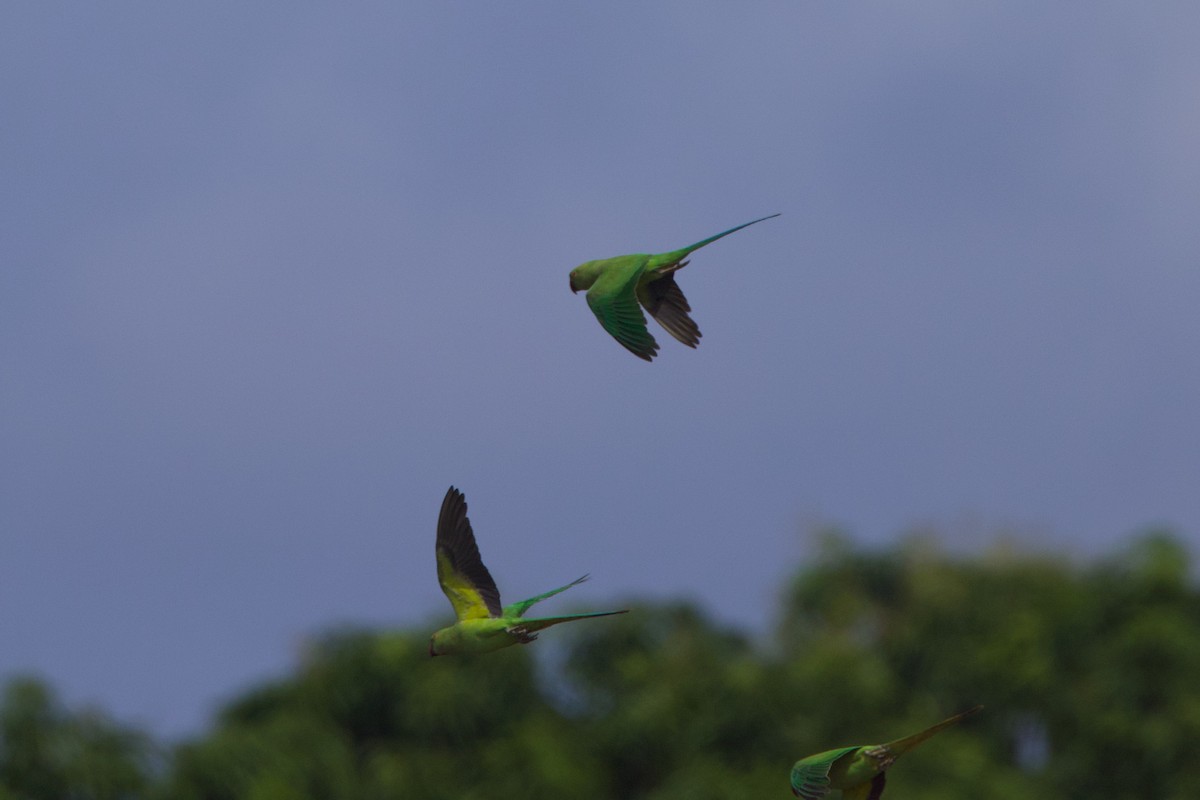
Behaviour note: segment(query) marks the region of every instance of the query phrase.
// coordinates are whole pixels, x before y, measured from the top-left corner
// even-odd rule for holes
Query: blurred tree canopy
[[[137,732],[114,723],[102,714],[91,710],[75,713],[67,712],[50,689],[37,679],[22,677],[11,680],[0,695],[0,800],[20,800],[42,798],[112,800],[145,796],[152,783],[151,775],[156,772],[157,752],[148,738]]]
[[[68,713],[45,686],[29,678],[10,681],[0,701],[0,800],[135,798],[186,800],[328,800],[332,798],[597,798],[662,800],[789,797],[788,772],[796,758],[838,745],[876,743],[906,735],[980,702],[986,711],[904,757],[890,773],[887,797],[931,800],[1039,797],[1194,800],[1200,793],[1200,599],[1186,548],[1168,533],[1150,532],[1124,551],[1089,565],[1045,555],[999,550],[980,557],[954,557],[918,537],[886,549],[863,551],[836,534],[825,535],[818,559],[800,569],[783,593],[777,627],[764,641],[716,623],[689,604],[633,604],[634,614],[554,632],[532,648],[514,648],[474,659],[428,658],[428,632],[339,631],[321,637],[291,676],[246,692],[222,711],[210,732],[168,749],[94,712]]]

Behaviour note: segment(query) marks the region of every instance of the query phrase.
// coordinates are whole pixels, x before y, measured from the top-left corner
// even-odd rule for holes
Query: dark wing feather
[[[461,619],[463,615],[460,609],[482,602],[490,616],[499,617],[502,612],[499,593],[493,578],[482,561],[467,513],[467,505],[463,493],[451,486],[445,496],[438,519],[436,549],[438,555],[439,581]]]
[[[686,298],[677,284],[673,271],[661,278],[645,282],[638,287],[638,299],[655,320],[675,338],[685,345],[695,348],[701,336],[698,326],[689,315],[691,308]]]

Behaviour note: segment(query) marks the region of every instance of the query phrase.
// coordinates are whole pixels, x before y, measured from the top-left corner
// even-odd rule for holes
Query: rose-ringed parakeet
[[[634,254],[587,262],[570,271],[570,286],[572,293],[587,289],[587,302],[602,326],[623,346],[642,359],[651,362],[660,347],[649,332],[639,302],[674,338],[695,349],[701,336],[699,329],[689,315],[691,308],[676,281],[675,272],[688,264],[687,256],[695,250],[748,226],[780,215],[774,214],[736,227],[678,250],[660,254]]]
[[[444,499],[438,521],[436,543],[437,574],[441,587],[453,606],[457,619],[453,625],[435,632],[430,639],[430,656],[464,653],[471,654],[488,652],[516,644],[526,644],[537,638],[537,632],[558,623],[585,618],[627,613],[627,610],[588,613],[529,619],[522,616],[531,606],[586,580],[586,575],[564,586],[508,606],[501,606],[497,587],[481,558],[467,514],[467,505],[463,494],[451,485]]]
[[[804,800],[820,800],[836,789],[841,789],[843,800],[880,800],[886,781],[886,772],[897,758],[940,731],[981,710],[982,706],[977,706],[915,734],[886,744],[844,747],[809,756],[796,762],[791,770],[791,784],[793,793]]]

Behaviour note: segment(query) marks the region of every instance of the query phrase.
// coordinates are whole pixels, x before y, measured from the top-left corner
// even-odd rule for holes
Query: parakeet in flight
[[[688,264],[685,258],[695,250],[748,226],[780,215],[774,214],[736,227],[678,250],[660,254],[634,254],[587,262],[570,271],[570,288],[573,293],[586,289],[588,304],[601,324],[622,346],[646,361],[651,361],[660,347],[649,332],[639,302],[674,338],[695,349],[702,334],[689,315],[691,308],[675,279],[675,272]]]
[[[791,783],[793,794],[805,800],[820,800],[836,789],[841,789],[843,800],[879,800],[884,790],[886,771],[898,757],[940,731],[981,710],[983,706],[977,706],[915,734],[886,744],[844,747],[809,756],[796,762],[791,770]]]
[[[537,638],[537,632],[558,623],[585,618],[627,613],[628,610],[588,613],[528,619],[522,616],[531,606],[586,580],[586,575],[566,585],[509,606],[501,607],[497,586],[481,558],[467,514],[467,505],[463,494],[452,485],[445,496],[438,519],[436,549],[438,581],[450,601],[457,617],[455,624],[435,632],[431,638],[429,651],[431,656],[465,653],[471,654],[488,652],[519,643],[526,644]]]

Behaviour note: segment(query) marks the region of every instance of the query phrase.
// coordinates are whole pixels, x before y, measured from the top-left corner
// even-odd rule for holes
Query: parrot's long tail
[[[980,711],[984,706],[979,705],[936,724],[916,734],[896,740],[885,745],[892,753],[896,757],[915,747],[939,732],[958,723],[964,719]]]
[[[514,627],[529,631],[538,631],[559,623],[588,618],[628,613],[628,609],[623,610],[599,612],[590,612],[542,618],[523,619]]]
[[[674,263],[680,261],[692,252],[724,237],[756,223],[779,216],[780,212],[740,225],[681,249],[654,257],[651,266]]]

